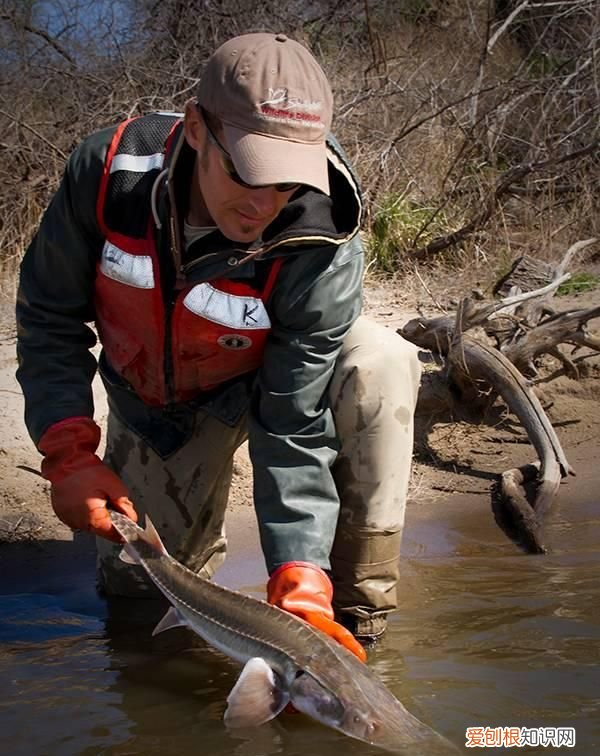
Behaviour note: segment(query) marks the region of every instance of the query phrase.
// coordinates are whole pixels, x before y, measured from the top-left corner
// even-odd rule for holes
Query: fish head
[[[344,706],[339,696],[321,684],[311,675],[304,671],[298,671],[289,691],[291,702],[295,708],[322,723],[338,729],[345,716]]]
[[[298,673],[290,690],[291,698],[294,707],[322,723],[360,740],[376,745],[383,740],[395,743],[394,732],[386,732],[385,712],[377,711],[362,693],[362,691],[355,691],[344,690],[344,685],[334,691],[323,685],[308,672]]]
[[[298,672],[290,690],[290,698],[294,707],[318,721],[347,735],[392,753],[426,753],[430,756],[446,756],[458,752],[455,747],[439,734],[412,715],[378,679],[372,675],[366,666],[357,661],[352,677],[335,686],[324,685],[308,672]]]
[[[458,751],[448,741],[415,717],[395,698],[389,701],[383,700],[381,695],[372,703],[364,700],[343,702],[344,713],[336,729],[345,734],[386,751],[399,754],[412,754],[419,753],[431,756],[447,756]]]

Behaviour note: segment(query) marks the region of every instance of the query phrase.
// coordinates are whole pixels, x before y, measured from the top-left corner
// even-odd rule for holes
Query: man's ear
[[[184,120],[184,132],[186,140],[190,146],[197,152],[201,152],[204,146],[205,140],[205,125],[198,105],[195,99],[190,99],[185,103]]]

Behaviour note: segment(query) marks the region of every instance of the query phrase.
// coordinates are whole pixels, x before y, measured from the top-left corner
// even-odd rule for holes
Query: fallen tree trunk
[[[576,366],[558,347],[562,343],[600,353],[600,339],[587,332],[588,321],[600,316],[600,307],[557,313],[544,303],[569,276],[564,269],[575,253],[594,243],[594,238],[573,244],[555,270],[555,280],[535,291],[520,292],[499,302],[476,304],[467,298],[461,302],[455,316],[445,315],[428,319],[418,318],[410,321],[397,332],[416,345],[444,356],[447,361],[448,378],[461,390],[463,396],[470,392],[475,397],[488,396],[490,388],[501,396],[511,411],[518,417],[538,455],[539,462],[504,472],[500,477],[500,497],[505,509],[509,513],[524,546],[533,552],[544,554],[543,525],[563,478],[574,472],[568,462],[554,429],[523,372],[536,373],[534,362],[541,355],[547,353],[559,359],[565,371],[574,376],[579,375]],[[464,332],[479,325],[487,335],[494,338],[497,347]],[[525,492],[527,483],[535,483],[535,494],[530,504]],[[521,315],[499,313],[520,308]],[[526,320],[529,309],[531,321]]]
[[[490,386],[501,396],[511,411],[518,417],[538,455],[540,462],[537,478],[537,488],[533,506],[528,503],[523,492],[516,496],[517,487],[523,482],[511,470],[501,479],[501,495],[508,512],[520,514],[513,521],[525,546],[536,553],[544,553],[546,549],[543,543],[542,528],[544,517],[550,509],[562,478],[569,474],[574,474],[555,432],[537,397],[517,368],[498,350],[460,332],[451,338],[447,328],[449,319],[433,319],[431,330],[422,319],[412,320],[398,331],[402,336],[422,347],[433,348],[447,357],[449,377],[464,390],[466,382],[483,394],[483,387],[475,384],[484,381],[486,389]]]
[[[519,339],[507,345],[503,351],[505,355],[522,373],[535,374],[534,359],[545,353],[551,354],[561,361],[567,373],[573,377],[578,377],[578,371],[574,363],[559,349],[559,344],[564,343],[576,346],[584,346],[596,351],[600,351],[600,340],[587,333],[587,325],[590,320],[600,316],[600,306],[585,310],[578,310],[555,314],[542,321]]]
[[[499,351],[460,333],[452,342],[448,355],[450,369],[455,379],[473,381],[482,379],[497,391],[513,414],[518,417],[538,455],[540,462],[535,498],[532,507],[533,517],[525,516],[525,497],[513,498],[517,481],[514,475],[502,477],[501,494],[508,509],[521,512],[521,520],[516,524],[523,542],[538,553],[544,553],[542,530],[544,518],[549,510],[556,495],[562,478],[574,473],[568,462],[556,433],[536,396],[516,367]],[[506,485],[515,481],[513,486]]]
[[[543,544],[541,532],[542,528],[538,514],[532,507],[524,495],[524,488],[526,483],[536,481],[540,466],[536,464],[532,464],[508,470],[501,474],[500,493],[505,511],[509,513],[512,522],[520,536],[523,543],[531,553],[546,553],[547,549]]]

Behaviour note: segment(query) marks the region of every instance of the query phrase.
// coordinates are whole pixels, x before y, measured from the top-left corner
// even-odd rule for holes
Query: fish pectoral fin
[[[253,727],[264,723],[276,717],[289,702],[289,695],[278,683],[274,672],[264,659],[256,656],[247,662],[227,699],[227,707],[224,717],[226,727],[233,728]]]
[[[153,630],[152,635],[153,636],[175,627],[188,626],[188,623],[179,611],[175,607],[171,606],[166,613]]]
[[[140,561],[134,548],[129,545],[130,544],[125,544],[121,551],[119,555],[120,560],[127,564],[132,565],[139,565]]]

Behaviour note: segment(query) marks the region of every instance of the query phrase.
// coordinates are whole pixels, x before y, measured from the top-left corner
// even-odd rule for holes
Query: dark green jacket
[[[279,255],[285,258],[267,307],[272,325],[261,369],[183,405],[147,408],[101,357],[100,366],[111,406],[129,426],[166,457],[185,441],[191,427],[190,417],[199,408],[234,426],[248,409],[249,448],[254,472],[254,497],[264,554],[270,571],[286,561],[303,560],[327,567],[340,504],[330,469],[339,449],[327,389],[343,339],[360,311],[363,251],[358,232],[361,216],[360,189],[335,140],[329,141],[331,198],[310,189],[296,194],[263,235],[261,255],[247,262],[247,249],[216,232],[195,243],[186,253],[179,248],[180,232],[171,240],[169,216],[175,214],[174,229],[181,229],[194,155],[180,133],[169,169],[169,182],[162,182],[156,203],[160,225],[157,234],[165,302],[172,301],[177,275],[190,284],[225,276],[250,281],[261,275],[268,261]],[[17,307],[19,369],[17,373],[26,401],[26,423],[35,444],[50,425],[69,417],[94,415],[91,385],[98,364],[90,349],[97,341],[93,330],[95,269],[104,242],[96,221],[96,200],[107,148],[116,128],[108,128],[87,138],[70,157],[63,179],[22,262]]]

